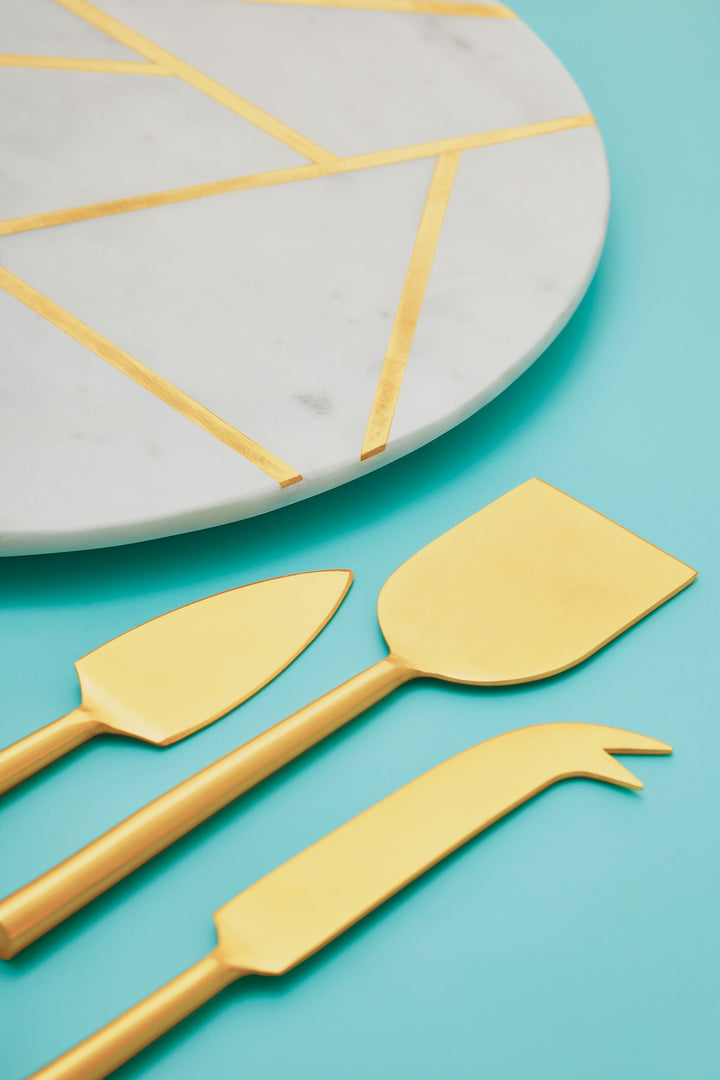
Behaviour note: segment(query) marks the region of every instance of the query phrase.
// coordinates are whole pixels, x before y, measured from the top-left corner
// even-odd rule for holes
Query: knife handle
[[[95,735],[104,730],[102,723],[95,718],[85,706],[81,705],[61,718],[13,744],[0,752],[0,795]]]
[[[246,973],[228,967],[215,951],[51,1063],[32,1075],[31,1080],[101,1080],[223,989],[227,985]]]
[[[417,674],[392,654],[171,789],[44,874],[0,902],[0,957],[8,959],[250,788]]]

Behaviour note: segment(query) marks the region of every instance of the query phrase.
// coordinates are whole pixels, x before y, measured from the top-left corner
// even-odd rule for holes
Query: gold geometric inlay
[[[153,62],[226,107],[312,161],[324,161],[335,156],[324,149],[272,116],[185,62],[100,10],[86,0],[55,0],[61,5],[138,54]]]
[[[335,157],[327,162],[298,166],[138,195],[41,213],[0,221],[0,237],[33,230],[235,192],[340,174],[438,156],[448,152],[475,149],[588,126],[595,126],[596,122],[591,113],[567,117],[408,146],[344,157]]]
[[[300,482],[302,475],[165,379],[128,354],[3,267],[0,267],[0,287],[133,380],[145,389],[240,454],[276,480],[282,488]]]
[[[477,3],[466,0],[251,0],[251,2],[304,6],[392,12],[408,14],[428,14],[448,16],[461,16],[487,18],[516,19],[517,15],[503,4]]]
[[[595,125],[592,114],[584,114],[350,156],[339,157],[110,16],[86,0],[54,1],[144,58],[141,62],[0,54],[0,65],[92,72],[176,76],[309,160],[308,164],[29,215],[0,222],[2,236],[241,191],[330,176],[428,158],[437,160],[419,225],[359,457],[364,460],[385,450],[455,174],[463,151]],[[7,270],[0,268],[0,286],[12,295],[249,461],[285,487],[302,480],[300,473]],[[513,19],[515,14],[506,6],[453,0],[251,0],[260,3],[292,4],[347,9]]]
[[[439,155],[432,177],[398,307],[361,451],[361,461],[386,450],[389,433],[436,248],[460,158],[461,151],[455,150]]]
[[[15,54],[0,54],[0,66],[38,68],[87,72],[100,72],[116,74],[135,74],[155,76],[168,76],[172,74],[157,64],[146,61],[109,60]]]

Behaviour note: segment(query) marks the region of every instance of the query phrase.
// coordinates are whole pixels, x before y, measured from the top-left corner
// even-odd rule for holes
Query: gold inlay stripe
[[[332,8],[425,14],[431,14],[493,18],[516,19],[516,14],[503,4],[476,3],[465,0],[252,0],[252,2]]]
[[[167,76],[171,74],[157,64],[144,61],[126,61],[14,54],[0,54],[0,66],[93,72],[102,72],[118,74],[135,74],[157,76]]]
[[[361,450],[360,459],[364,460],[385,450],[407,363],[447,206],[462,151],[454,150],[439,155],[432,177],[396,314]]]
[[[303,480],[301,474],[175,386],[151,370],[3,267],[0,267],[0,287],[31,309],[130,378],[139,385],[255,465],[278,482],[282,488]]]
[[[0,221],[0,236],[166,205],[245,190],[316,178],[436,156],[453,151],[472,149],[589,126],[596,126],[591,113],[570,117],[507,128],[471,135],[342,158],[335,158],[330,161],[177,188]]]
[[[234,92],[100,10],[86,0],[55,0],[59,4],[140,55],[157,64],[169,73],[178,77],[313,162],[333,160],[335,156]]]

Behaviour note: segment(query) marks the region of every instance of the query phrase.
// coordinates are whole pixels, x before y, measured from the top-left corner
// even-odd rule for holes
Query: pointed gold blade
[[[666,743],[615,728],[575,723],[558,723],[519,729],[484,742],[444,762],[365,811],[255,883],[215,913],[222,962],[244,973],[281,974],[299,963],[490,824],[554,782],[572,776],[583,776],[639,789],[643,785],[609,753],[665,754],[672,751]]]
[[[266,685],[310,643],[336,611],[353,579],[350,570],[328,570],[278,577],[226,591],[181,607],[135,628],[86,655],[75,664],[82,688],[83,704],[111,730],[167,746],[219,718]]]

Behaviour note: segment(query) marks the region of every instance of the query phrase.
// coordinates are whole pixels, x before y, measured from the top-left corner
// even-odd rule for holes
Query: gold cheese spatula
[[[420,675],[489,687],[549,677],[580,662],[691,582],[696,571],[546,483],[535,479],[524,483],[429,544],[398,569],[383,586],[378,603],[379,621],[391,651],[388,657],[170,790],[57,866],[0,903],[0,957],[11,956],[248,789],[405,682]]]
[[[516,730],[487,741],[444,762],[340,827],[239,894],[214,914],[219,944],[209,955],[117,1019],[37,1073],[30,1080],[100,1080],[232,982],[248,974],[279,975],[296,966],[446,856],[513,809],[556,781],[577,776],[602,780],[628,788],[642,788],[642,784],[609,754],[618,753],[664,754],[672,751],[668,745],[644,736],[605,726],[557,723]]]
[[[278,577],[229,590],[178,608],[130,630],[89,653],[75,664],[82,691],[82,704],[72,712],[0,752],[0,794],[95,735],[103,733],[124,734],[161,746],[172,744],[221,717],[254,694],[284,669],[316,636],[338,608],[353,578],[348,570],[326,570]]]

